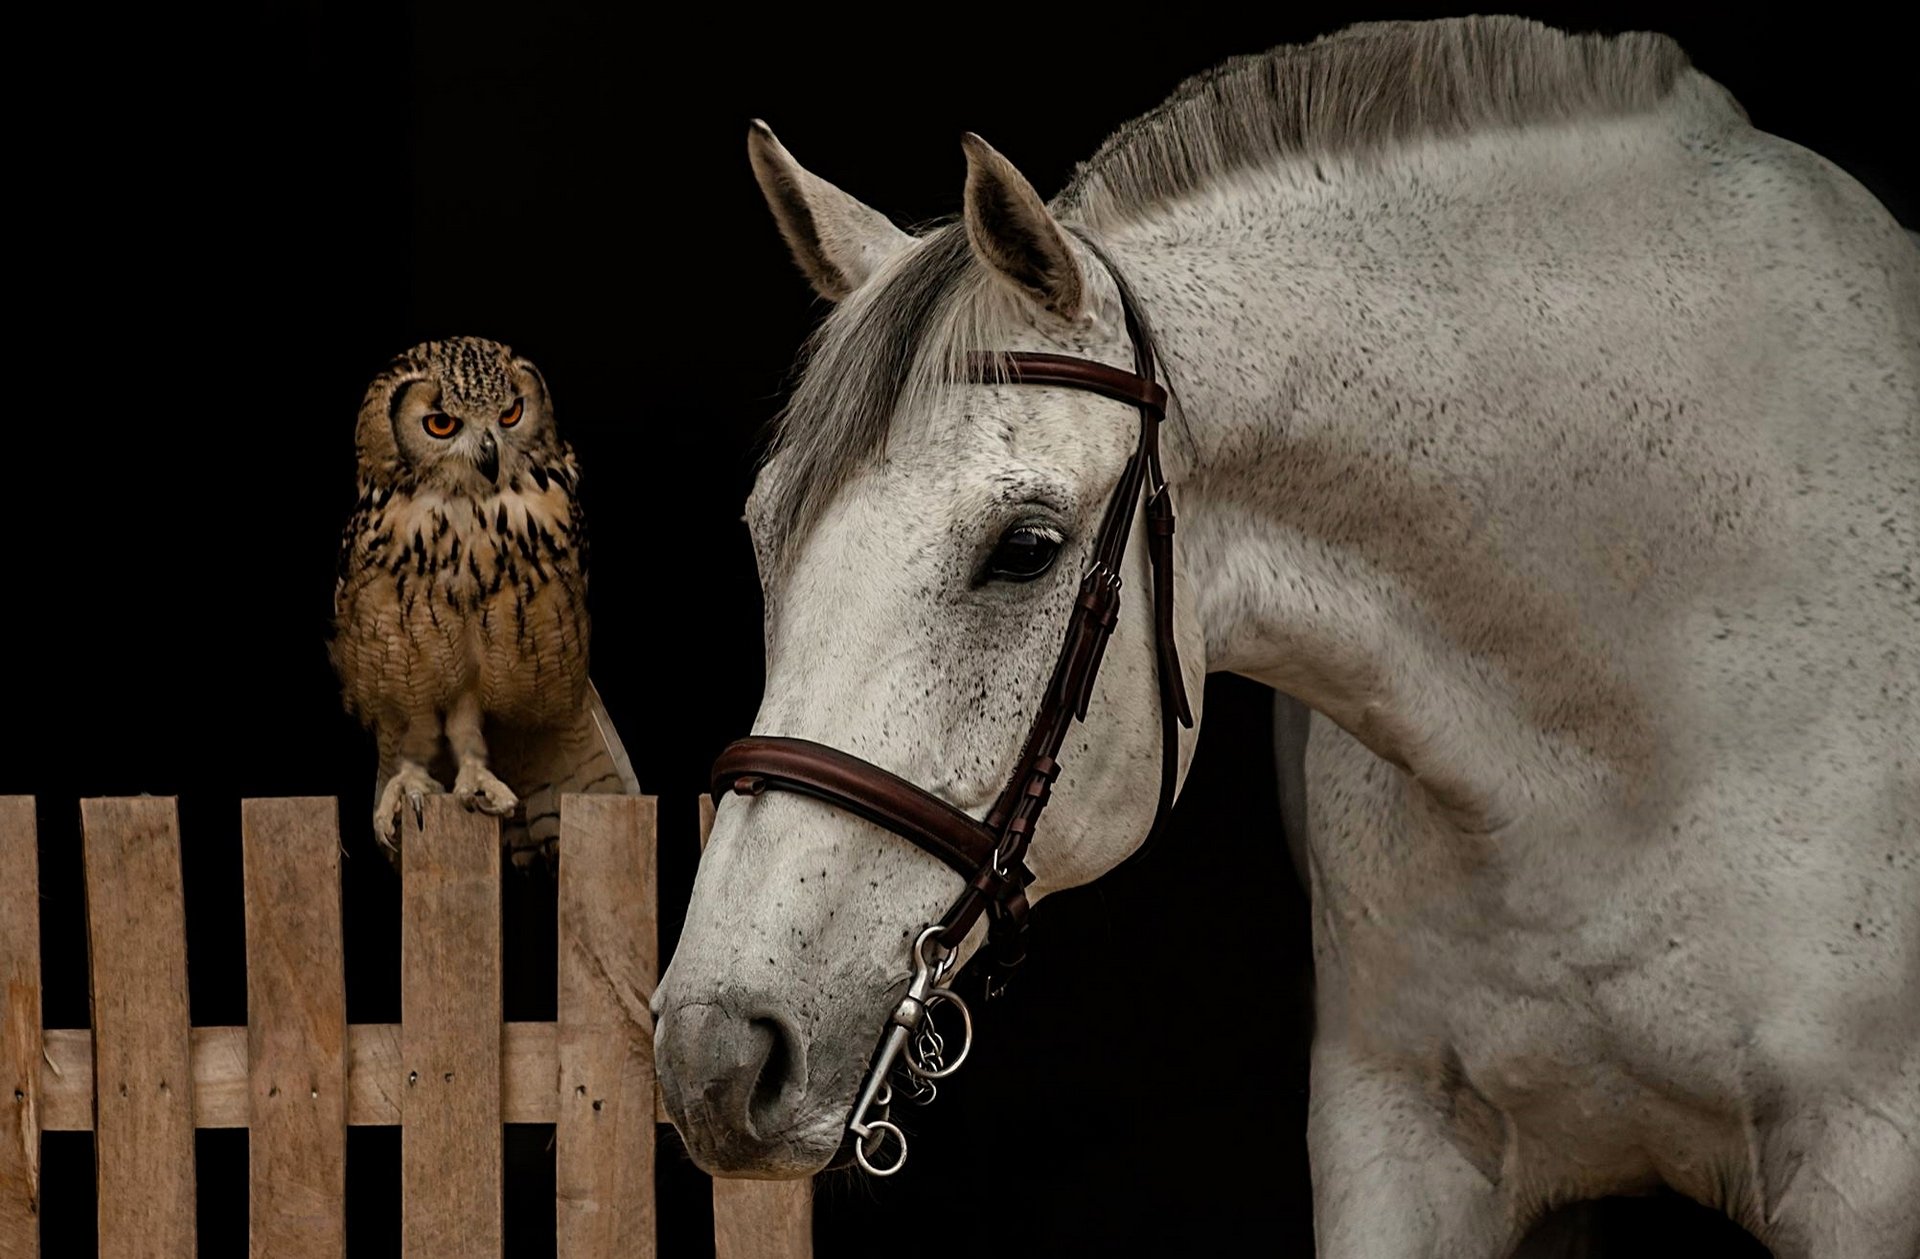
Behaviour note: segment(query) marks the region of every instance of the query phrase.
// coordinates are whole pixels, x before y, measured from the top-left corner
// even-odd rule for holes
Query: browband
[[[1041,352],[1002,352],[976,354],[970,364],[971,378],[977,382],[1052,385],[1083,390],[1152,411],[1156,420],[1164,418],[1167,394],[1165,389],[1153,380],[1093,360]],[[1004,366],[1003,377],[996,377],[995,368]]]

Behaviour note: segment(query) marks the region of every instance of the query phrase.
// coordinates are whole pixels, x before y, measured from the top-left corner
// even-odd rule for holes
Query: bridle
[[[884,1112],[892,1099],[891,1067],[902,1061],[912,1101],[931,1101],[934,1081],[957,1071],[972,1043],[971,1017],[961,999],[940,984],[957,959],[959,946],[982,914],[989,916],[988,940],[997,966],[1012,967],[1024,958],[1031,872],[1024,859],[1060,768],[1058,755],[1073,721],[1084,721],[1107,642],[1120,610],[1121,571],[1143,487],[1151,574],[1162,731],[1162,774],[1152,834],[1160,829],[1172,805],[1178,769],[1178,737],[1173,725],[1193,726],[1174,636],[1173,504],[1160,459],[1158,433],[1168,395],[1155,378],[1154,353],[1126,285],[1115,273],[1136,369],[1130,372],[1080,357],[1021,351],[974,355],[968,378],[977,383],[1049,386],[1085,391],[1132,405],[1140,412],[1139,437],[1107,504],[1056,664],[1014,770],[984,818],[979,820],[911,782],[846,752],[805,739],[755,734],[728,745],[712,767],[714,800],[729,791],[752,797],[776,789],[812,796],[880,825],[946,862],[967,880],[966,888],[937,924],[925,928],[913,945],[914,978],[891,1017],[889,1030],[849,1124],[859,1165],[875,1176],[893,1175],[907,1160],[904,1134],[884,1117],[868,1119],[874,1107]],[[950,1063],[929,1011],[946,1002],[958,1007],[965,1029],[959,1050]],[[901,1145],[898,1160],[880,1166],[869,1160],[887,1133]]]

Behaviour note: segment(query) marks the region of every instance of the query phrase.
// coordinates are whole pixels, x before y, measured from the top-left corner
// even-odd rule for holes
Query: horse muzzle
[[[840,1147],[848,1097],[815,1098],[809,1088],[809,1046],[795,1021],[774,1010],[748,1003],[689,1001],[665,1012],[656,1029],[656,1066],[666,1106],[695,1163],[712,1175],[770,1179],[799,1178],[824,1169]]]

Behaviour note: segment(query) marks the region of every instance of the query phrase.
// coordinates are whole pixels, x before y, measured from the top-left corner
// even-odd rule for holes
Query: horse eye
[[[1040,576],[1050,568],[1062,547],[1063,539],[1057,531],[1043,526],[1023,525],[1011,529],[1001,537],[987,563],[984,578],[988,580],[1028,581]]]

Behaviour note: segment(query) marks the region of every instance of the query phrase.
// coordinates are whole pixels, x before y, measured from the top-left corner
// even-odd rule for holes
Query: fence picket
[[[804,1179],[776,1181],[717,1179],[713,1182],[716,1259],[810,1259],[812,1252],[812,1180]]]
[[[716,1259],[812,1259],[812,1179],[761,1181],[716,1179],[713,1184]],[[712,798],[703,795],[699,801],[699,840],[704,850],[717,813]]]
[[[402,838],[402,1001],[401,1054],[406,1070],[402,1097],[402,1252],[406,1259],[497,1259],[503,1247],[501,1068],[501,1006],[500,835],[496,820],[462,808],[450,795],[427,797],[424,829],[408,818]]]
[[[345,1252],[346,1051],[347,1039],[336,801],[330,798],[245,800],[241,803],[246,921],[248,1016],[245,1065],[248,1081],[250,1252],[254,1259],[343,1259]]]
[[[176,804],[172,798],[140,797],[81,801],[94,1039],[95,1143],[100,1253],[122,1259],[191,1259],[195,1252],[195,1194],[192,1089],[184,914]]]
[[[657,973],[655,854],[656,810],[652,798],[599,794],[567,796],[562,800],[559,877],[559,1110],[556,1131],[557,1253],[560,1259],[622,1259],[655,1254],[654,1155],[656,1137],[652,1021],[648,1007]]]
[[[248,1128],[252,1254],[284,1259],[345,1256],[345,1135],[348,1124],[402,1125],[402,1255],[496,1259],[503,1251],[502,1122],[556,1123],[557,1252],[564,1259],[655,1254],[654,1140],[657,1109],[649,1002],[658,972],[656,803],[651,797],[596,795],[567,797],[561,820],[559,1018],[551,1024],[501,1022],[500,848],[497,823],[436,795],[402,839],[401,1024],[346,1024],[336,801],[325,797],[242,801],[249,1026],[190,1027],[177,804],[154,797],[81,801],[94,1029],[41,1029],[38,898],[18,897],[0,917],[0,964],[8,999],[0,1068],[15,1081],[13,1117],[0,1137],[0,1259],[38,1259],[38,1134],[58,1130],[94,1131],[101,1253],[120,1259],[184,1259],[195,1252],[194,1128]],[[716,1259],[810,1259],[811,1182],[717,1181],[714,1190]],[[38,888],[34,800],[0,796],[0,862]],[[703,798],[699,826],[703,846],[714,816]]]
[[[41,1125],[41,987],[35,806],[32,797],[0,797],[0,869],[29,894],[12,896],[0,918],[0,980],[4,980],[6,1001],[4,1034],[0,1036],[0,1087],[10,1086],[12,1105],[0,1141],[0,1259],[32,1259],[39,1254],[39,1145]]]

